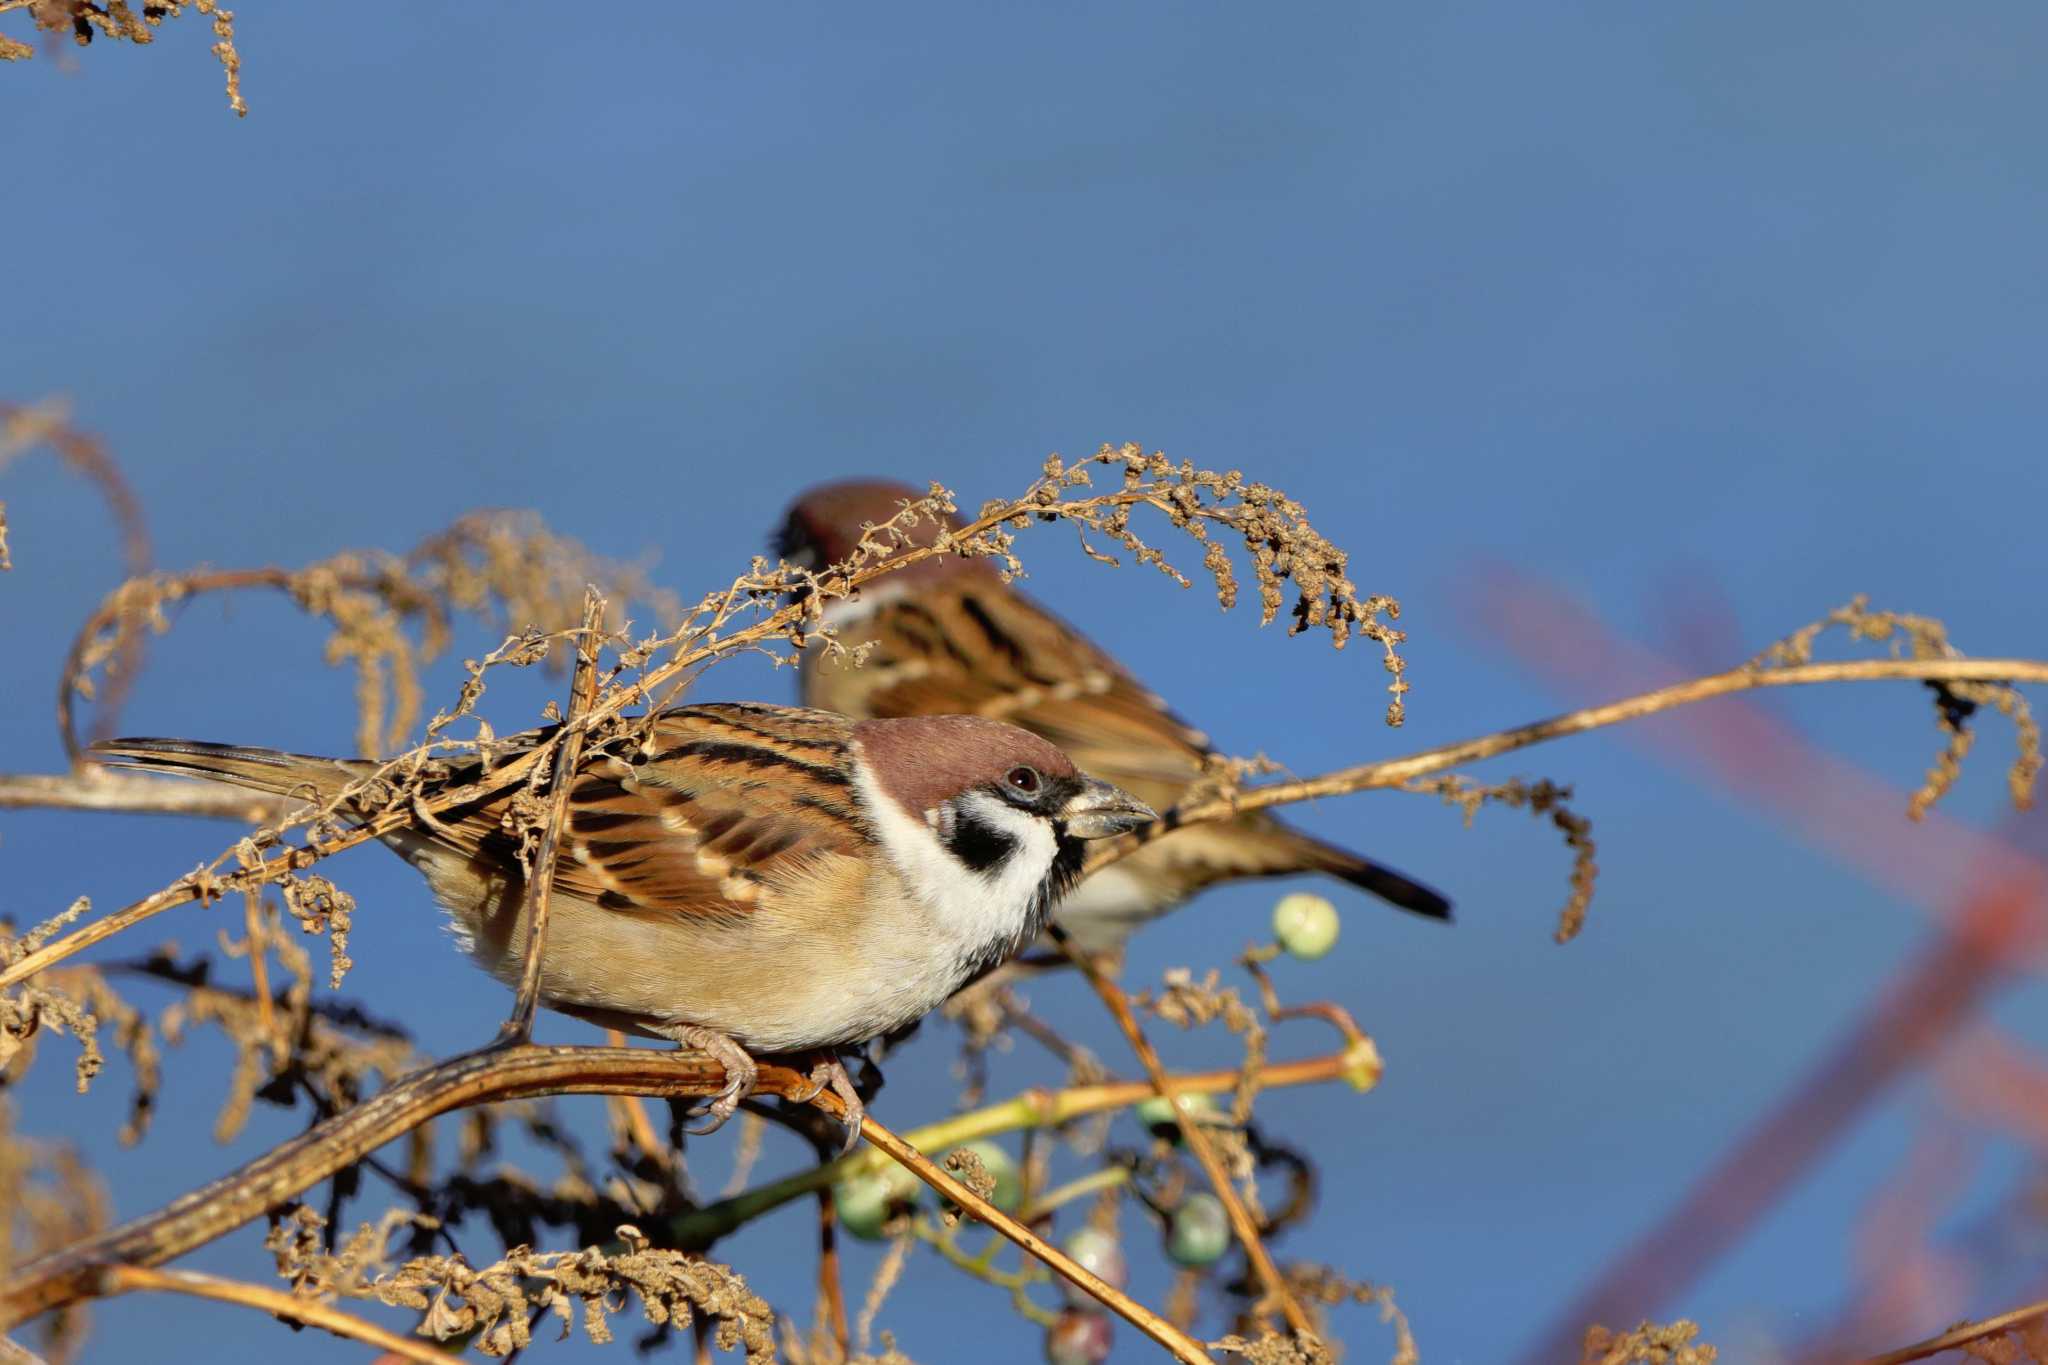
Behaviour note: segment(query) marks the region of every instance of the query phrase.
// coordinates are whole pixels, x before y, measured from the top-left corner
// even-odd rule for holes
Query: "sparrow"
[[[1156,817],[1128,792],[1084,774],[1054,744],[1009,723],[960,715],[858,720],[821,710],[728,702],[680,707],[585,750],[572,781],[542,954],[540,1001],[561,1013],[706,1050],[726,1067],[726,1085],[709,1106],[710,1130],[725,1121],[756,1084],[754,1053],[826,1052],[813,1081],[831,1084],[860,1111],[835,1050],[903,1029],[1034,938],[1083,865],[1083,841],[1125,832]],[[383,840],[425,876],[463,951],[498,979],[516,988],[525,958],[526,901],[508,790],[391,832]],[[119,738],[92,746],[97,759],[324,802],[378,771],[379,763],[173,739]],[[480,761],[452,762],[434,785],[460,786],[482,777]],[[554,726],[510,738],[524,748],[548,739]],[[364,795],[343,808],[360,819],[378,803]]]
[[[1081,633],[1003,581],[994,564],[982,557],[939,555],[902,568],[822,607],[822,619],[843,646],[868,650],[861,663],[816,645],[807,651],[799,668],[803,703],[871,719],[962,712],[1015,723],[1059,746],[1083,767],[1164,811],[1177,803],[1211,770],[1214,751],[1206,739]],[[1078,947],[1091,952],[1117,951],[1136,928],[1218,882],[1310,872],[1331,875],[1423,917],[1449,919],[1451,905],[1441,894],[1384,865],[1306,835],[1261,812],[1173,831],[1087,879],[1058,905],[1057,921]],[[888,481],[848,481],[813,487],[790,506],[774,547],[788,563],[817,572],[852,555],[866,527],[894,517],[920,491]],[[927,521],[908,533],[913,544],[930,545],[939,529]]]

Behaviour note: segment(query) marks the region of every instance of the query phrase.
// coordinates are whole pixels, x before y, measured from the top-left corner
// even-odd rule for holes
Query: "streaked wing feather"
[[[968,590],[890,604],[842,636],[849,644],[873,642],[875,649],[861,667],[821,660],[806,671],[806,700],[858,715],[902,716],[964,712],[1012,721],[1062,747],[1083,771],[1126,788],[1148,802],[1168,804],[1203,772],[1207,740],[1085,638],[1018,593]]]
[[[656,722],[647,754],[594,754],[576,778],[554,884],[556,890],[622,913],[727,916],[747,913],[765,885],[808,868],[818,858],[857,850],[860,818],[840,775],[847,725],[841,717],[738,706],[698,706],[667,713]],[[471,856],[509,864],[516,858],[516,841],[502,826],[508,800],[502,799],[476,807],[448,827],[443,842]]]

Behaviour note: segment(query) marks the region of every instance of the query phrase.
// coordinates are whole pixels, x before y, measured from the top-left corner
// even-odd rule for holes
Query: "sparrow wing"
[[[634,752],[591,754],[575,777],[554,884],[555,890],[625,914],[730,916],[748,913],[766,887],[815,868],[820,859],[858,852],[863,829],[846,769],[849,721],[823,713],[740,705],[704,705],[664,713],[649,729],[647,742]],[[516,864],[517,843],[505,825],[511,799],[500,797],[465,810],[434,833],[438,842],[471,858],[509,867]]]
[[[1163,810],[1204,771],[1208,740],[1077,631],[1024,596],[1000,585],[971,585],[888,602],[867,619],[840,632],[845,643],[874,645],[863,665],[820,658],[804,670],[805,700],[854,715],[885,717],[957,713],[984,715],[1023,726],[1062,748],[1082,771],[1120,786]]]

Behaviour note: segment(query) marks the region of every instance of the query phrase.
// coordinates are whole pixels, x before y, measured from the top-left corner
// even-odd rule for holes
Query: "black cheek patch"
[[[975,873],[986,873],[1007,859],[1017,849],[1017,841],[1010,835],[986,823],[970,812],[962,811],[954,822],[950,836],[944,841],[949,851]]]

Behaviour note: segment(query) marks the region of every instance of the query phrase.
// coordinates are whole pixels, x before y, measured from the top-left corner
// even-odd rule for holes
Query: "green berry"
[[[1179,1142],[1180,1130],[1174,1119],[1170,1102],[1163,1096],[1156,1095],[1138,1104],[1135,1111],[1138,1120],[1156,1136]],[[1178,1097],[1182,1112],[1191,1121],[1198,1123],[1213,1120],[1219,1111],[1215,1101],[1209,1094],[1185,1092]]]
[[[1221,1202],[1212,1193],[1198,1192],[1187,1195],[1173,1211],[1168,1229],[1166,1253],[1177,1264],[1193,1268],[1205,1267],[1219,1260],[1229,1248],[1231,1236],[1227,1215]]]
[[[1113,1234],[1088,1225],[1077,1231],[1063,1243],[1063,1249],[1073,1260],[1113,1287],[1121,1289],[1127,1280],[1127,1266],[1117,1239]],[[1092,1308],[1096,1301],[1071,1281],[1062,1279],[1059,1286],[1068,1303],[1077,1308]]]
[[[1052,1327],[1048,1328],[1045,1343],[1045,1359],[1049,1365],[1100,1365],[1108,1359],[1113,1345],[1113,1330],[1107,1317],[1099,1312],[1085,1312],[1071,1309],[1061,1315]]]
[[[1006,1150],[992,1140],[980,1139],[962,1145],[976,1155],[995,1182],[995,1188],[988,1201],[1004,1213],[1015,1212],[1021,1201],[1021,1177],[1016,1163]]]
[[[1291,955],[1304,960],[1315,960],[1327,954],[1337,941],[1341,919],[1336,907],[1325,897],[1307,893],[1294,893],[1283,897],[1275,906],[1273,918],[1274,932],[1281,946]]]
[[[865,1240],[881,1240],[886,1225],[895,1214],[913,1204],[923,1186],[910,1172],[892,1163],[887,1166],[842,1180],[833,1187],[833,1201],[840,1223],[851,1236]]]

